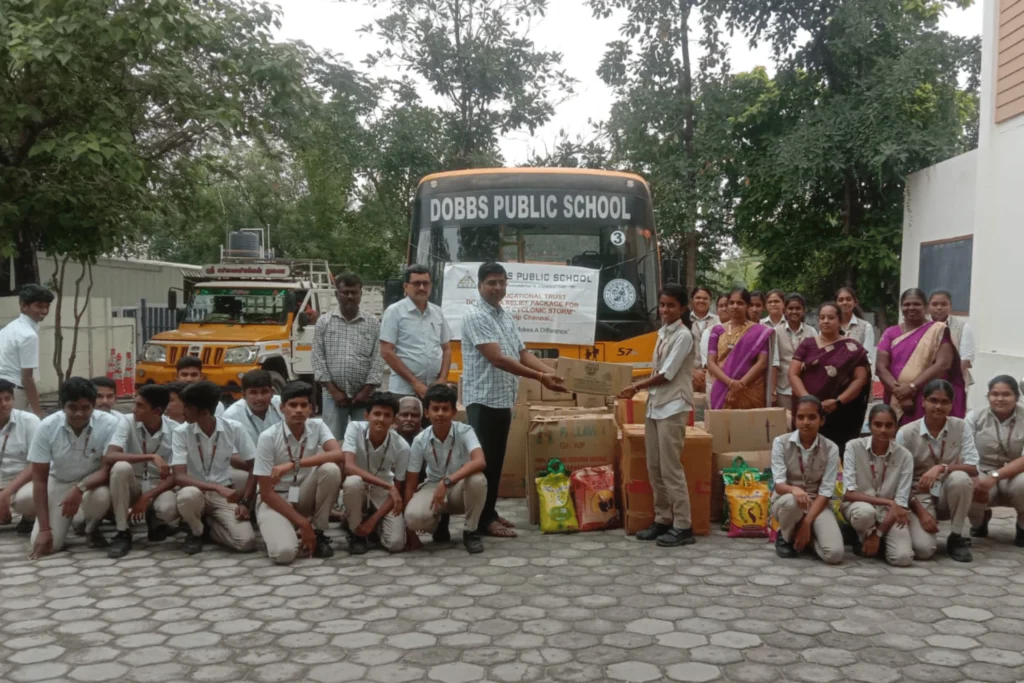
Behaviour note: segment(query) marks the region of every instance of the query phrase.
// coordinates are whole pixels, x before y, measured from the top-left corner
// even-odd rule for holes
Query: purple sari
[[[717,325],[712,329],[709,340],[709,356],[716,355],[718,363],[727,376],[733,379],[742,379],[756,363],[759,355],[763,353],[770,356],[770,344],[775,329],[759,324],[751,324],[737,341],[731,347],[728,343],[728,333],[723,325]],[[768,405],[767,383],[770,367],[770,360],[763,376],[754,385],[732,396],[726,383],[717,381],[713,383],[710,398],[710,407],[716,410],[762,408]]]
[[[889,371],[896,380],[903,384],[909,383],[934,363],[941,346],[949,344],[953,351],[954,358],[950,368],[941,378],[950,382],[955,389],[951,416],[962,418],[966,416],[966,388],[958,352],[953,344],[948,327],[943,323],[929,321],[907,334],[900,326],[892,326],[883,333],[877,348],[878,352],[885,352],[890,356]],[[903,425],[924,417],[923,387],[918,387],[912,412],[904,409],[886,387],[883,400],[892,405],[900,419],[898,424]]]

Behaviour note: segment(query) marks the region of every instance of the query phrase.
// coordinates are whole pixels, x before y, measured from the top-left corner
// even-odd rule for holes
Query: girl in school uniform
[[[782,325],[785,321],[785,307],[786,295],[782,290],[774,289],[768,292],[765,298],[765,306],[768,312],[768,316],[761,321],[761,323],[774,328]]]
[[[716,321],[703,330],[699,342],[699,352],[702,369],[705,370],[706,394],[710,395],[714,381],[713,375],[707,371],[707,361],[709,349],[711,332],[717,324],[721,324],[722,320],[727,320],[729,316],[728,307],[728,294],[723,294],[718,297],[716,304],[715,313]]]
[[[841,287],[836,294],[836,300],[840,313],[840,324],[843,335],[858,342],[867,352],[872,368],[875,364],[875,332],[872,325],[858,316],[863,314],[855,291],[849,287]]]
[[[784,307],[785,313],[785,323],[775,327],[776,346],[777,352],[776,367],[772,369],[776,376],[774,404],[792,411],[794,404],[793,394],[788,371],[796,351],[804,340],[816,338],[818,331],[804,323],[806,304],[804,297],[796,293],[792,293],[785,297]],[[769,293],[769,301],[773,295]]]
[[[696,353],[694,361],[693,378],[694,391],[698,393],[705,393],[706,387],[705,355],[701,350],[701,339],[704,331],[720,323],[718,317],[710,311],[713,295],[710,289],[699,285],[691,292],[692,312],[692,321],[690,327]]]
[[[747,311],[749,320],[754,323],[760,323],[765,306],[764,295],[760,290],[752,290],[749,294],[751,300]]]

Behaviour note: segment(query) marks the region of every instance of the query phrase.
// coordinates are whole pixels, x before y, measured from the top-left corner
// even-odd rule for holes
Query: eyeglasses
[[[425,281],[419,281],[407,283],[409,286],[418,289],[425,289],[430,287],[431,283],[429,281],[423,282]]]

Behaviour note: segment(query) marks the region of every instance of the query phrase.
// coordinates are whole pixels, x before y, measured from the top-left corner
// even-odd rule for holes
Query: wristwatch
[[[446,488],[449,489],[452,487],[452,481],[450,477],[444,477],[443,482]]]
[[[916,392],[917,390],[915,383],[911,382],[910,385],[909,385],[912,390]]]
[[[990,476],[997,480],[999,480],[1000,476],[999,472],[1000,471],[996,470],[992,472],[991,471]]]
[[[76,486],[77,489],[84,494],[88,490],[86,485],[84,481],[80,481]]]

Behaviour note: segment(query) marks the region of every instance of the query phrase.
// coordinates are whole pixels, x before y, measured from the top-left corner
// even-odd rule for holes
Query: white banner
[[[501,307],[513,315],[524,343],[551,343],[590,346],[594,344],[599,287],[599,271],[580,267],[513,263],[502,263],[508,273],[508,290]],[[455,340],[461,338],[461,323],[468,306],[474,305],[479,298],[477,275],[480,263],[446,264],[443,285],[442,308]]]

